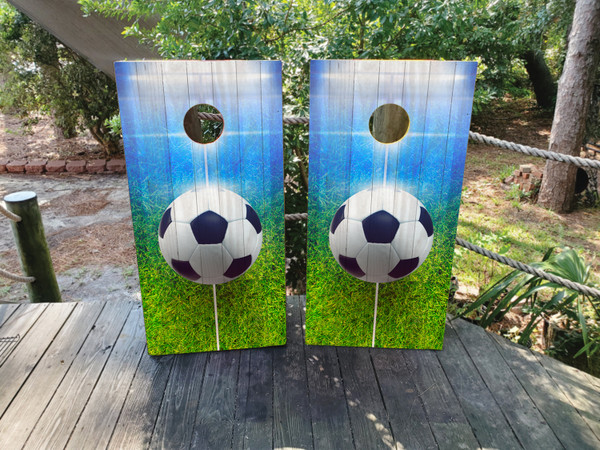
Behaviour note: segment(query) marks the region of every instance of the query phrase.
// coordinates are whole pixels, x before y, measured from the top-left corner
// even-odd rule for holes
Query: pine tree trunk
[[[583,141],[586,119],[591,97],[595,72],[600,52],[600,0],[578,0],[576,4],[565,65],[559,82],[557,99],[549,147],[550,151],[578,156]],[[547,160],[544,178],[538,199],[539,204],[558,212],[567,212],[573,210],[576,172],[576,166]]]
[[[543,53],[539,50],[532,50],[524,52],[522,56],[525,62],[525,67],[527,71],[535,93],[536,101],[539,107],[544,108],[553,108],[556,100],[557,87],[554,81],[544,58]]]

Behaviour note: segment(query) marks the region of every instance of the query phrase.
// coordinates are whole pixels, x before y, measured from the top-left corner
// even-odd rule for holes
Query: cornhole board
[[[281,63],[276,61],[136,61],[114,63],[121,117],[148,350],[153,355],[285,345],[285,287]],[[184,128],[184,118],[191,107],[199,105],[213,105],[223,118],[222,135],[213,143],[203,144],[191,139]],[[207,219],[215,219],[223,235],[203,235]],[[249,262],[253,263],[242,276],[221,284],[209,284],[220,276],[235,274],[246,268]],[[193,237],[202,248],[199,254],[190,255],[196,247]],[[236,255],[230,245],[240,247],[245,253]],[[262,237],[262,247],[255,247],[257,236]],[[191,220],[202,213],[202,219]]]
[[[409,61],[358,61],[311,61],[308,253],[307,276],[306,343],[317,345],[358,346],[423,349],[442,349],[446,308],[450,285],[452,264],[476,72],[476,62]],[[406,135],[396,143],[383,143],[373,137],[369,123],[376,110],[383,105],[399,105],[409,118]],[[422,230],[414,229],[411,240],[397,242],[400,231],[412,219]],[[389,235],[376,227],[390,222]],[[363,281],[368,277],[386,279],[380,282]],[[409,203],[414,209],[408,213],[404,210]],[[419,261],[419,251],[426,256]],[[377,259],[383,251],[387,257]]]

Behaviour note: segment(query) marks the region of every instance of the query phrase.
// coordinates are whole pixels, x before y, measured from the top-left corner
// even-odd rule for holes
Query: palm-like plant
[[[480,295],[477,300],[461,311],[459,315],[463,317],[476,311],[480,314],[476,321],[480,326],[486,328],[499,321],[516,305],[523,304],[523,311],[530,314],[529,322],[519,335],[518,342],[525,346],[530,340],[530,336],[542,318],[559,313],[565,316],[568,320],[573,321],[580,327],[584,345],[574,357],[586,353],[588,360],[600,347],[600,338],[596,336],[599,332],[595,328],[590,330],[585,309],[590,309],[593,315],[600,319],[599,305],[598,300],[553,282],[516,270],[505,276]],[[588,284],[591,267],[572,249],[564,248],[559,252],[554,252],[555,248],[551,248],[545,254],[541,262],[533,262],[531,266],[557,276],[582,284]],[[547,291],[550,295],[540,295]]]

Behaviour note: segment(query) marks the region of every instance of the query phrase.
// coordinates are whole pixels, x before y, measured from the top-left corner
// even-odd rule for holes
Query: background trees
[[[102,147],[107,156],[119,151],[120,134],[111,128],[111,120],[118,116],[118,106],[114,81],[98,70],[72,50],[59,43],[53,36],[5,3],[0,1],[0,75],[3,79],[3,85],[0,94],[0,108],[15,112],[22,116],[33,116],[39,112],[53,115],[55,125],[61,130],[65,137],[72,137],[86,128]]]
[[[550,151],[578,156],[585,133],[587,115],[590,107],[594,80],[597,73],[600,51],[600,2],[593,0],[580,0],[577,4],[564,71],[560,79],[560,90],[550,138]],[[559,212],[567,212],[573,209],[575,184],[577,170],[575,166],[548,161],[546,165],[545,175],[540,192],[539,203]]]

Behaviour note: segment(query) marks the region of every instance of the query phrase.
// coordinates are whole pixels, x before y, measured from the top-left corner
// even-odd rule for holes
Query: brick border
[[[32,174],[55,173],[64,173],[117,174],[126,174],[126,164],[124,159],[96,160],[76,160],[72,161],[64,160],[52,160],[38,159],[29,161],[20,159],[16,160],[0,159],[0,174],[5,173],[21,173]]]

